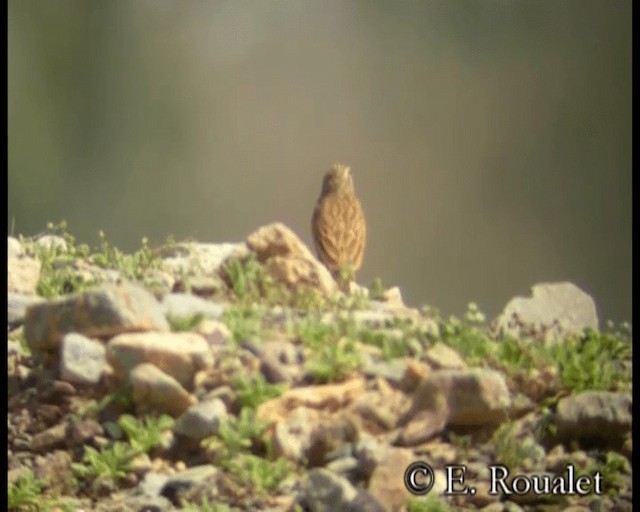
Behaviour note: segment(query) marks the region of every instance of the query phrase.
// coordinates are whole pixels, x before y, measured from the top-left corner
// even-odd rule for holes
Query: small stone
[[[165,296],[163,300],[162,305],[165,315],[169,318],[186,318],[198,315],[214,320],[218,320],[221,316],[224,309],[222,305],[204,299],[200,297],[184,293],[170,293]]]
[[[89,418],[86,418],[70,424],[67,428],[66,434],[67,434],[66,438],[68,446],[81,446],[92,440],[97,436],[101,436],[105,433],[102,427],[97,421]]]
[[[174,426],[174,432],[196,440],[201,440],[217,433],[221,422],[228,416],[225,404],[219,399],[214,399],[201,402],[192,406],[177,419]]]
[[[36,239],[36,244],[42,248],[48,250],[54,249],[62,252],[66,252],[68,248],[67,244],[64,238],[54,235],[42,235]]]
[[[510,335],[516,337],[536,336],[541,335],[547,340],[556,340],[569,335],[580,335],[586,328],[598,331],[598,319],[595,304],[591,296],[572,283],[567,282],[541,283],[532,287],[532,297],[515,297],[506,305],[501,315],[496,319],[495,324],[497,331],[504,335]]]
[[[24,252],[22,245],[19,240],[14,237],[8,236],[8,258],[18,258],[22,256]]]
[[[40,277],[41,263],[38,259],[27,257],[12,257],[8,259],[8,271],[7,275],[8,281],[8,292],[21,294],[32,295],[36,294],[37,285]]]
[[[258,417],[263,420],[277,423],[288,417],[291,411],[299,407],[306,407],[314,409],[326,409],[332,411],[345,407],[366,391],[366,382],[361,379],[352,379],[341,383],[302,387],[287,390],[283,394],[260,405],[258,409]]]
[[[61,423],[33,436],[31,443],[31,450],[34,452],[47,452],[57,448],[62,448],[66,440],[66,423]]]
[[[511,404],[510,394],[503,375],[497,371],[486,369],[473,368],[466,370],[437,370],[432,372],[426,381],[421,383],[414,393],[412,410],[408,414],[409,418],[419,410],[434,410],[440,407],[442,401],[448,412],[449,417],[448,424],[462,426],[493,424],[497,423],[504,419]]]
[[[461,370],[467,368],[466,364],[459,354],[454,350],[443,343],[438,342],[425,353],[425,357],[428,363],[435,369],[456,369]]]
[[[412,463],[416,461],[416,457],[411,450],[402,448],[386,447],[379,456],[379,461],[369,481],[368,490],[374,498],[385,505],[385,510],[397,510],[404,505],[412,495],[407,489],[404,480],[404,470]]]
[[[15,293],[8,293],[8,325],[12,328],[23,324],[24,322],[27,308],[32,305],[43,301],[44,299],[35,295],[27,295]]]
[[[303,483],[297,501],[306,510],[318,512],[348,511],[351,503],[356,499],[358,492],[348,480],[325,469],[315,468],[308,472],[307,477]]]
[[[76,332],[89,337],[108,338],[124,332],[149,331],[168,331],[169,327],[158,303],[152,295],[142,287],[129,283],[118,285],[108,285],[78,294],[36,304],[27,308],[25,319],[25,336],[32,349],[38,351],[46,351],[55,350],[64,335],[70,332]]]
[[[559,401],[556,412],[557,434],[560,440],[574,440],[592,445],[594,443],[604,443],[617,448],[623,441],[625,434],[631,430],[632,416],[632,399],[630,394],[600,391],[586,391],[576,395],[565,397]]]
[[[431,371],[431,367],[414,359],[409,359],[405,373],[399,384],[399,388],[407,393],[411,393],[414,392],[418,385],[427,378]]]
[[[262,227],[248,236],[246,242],[248,248],[256,254],[258,261],[265,264],[275,279],[294,289],[304,286],[309,286],[326,295],[332,294],[337,288],[336,284],[327,268],[315,258],[307,247],[292,230],[280,223],[274,223],[269,225]]]
[[[122,334],[115,337],[110,341],[107,347],[107,359],[119,380],[124,381],[134,366],[144,363],[151,363],[168,375],[175,379],[185,388],[192,389],[194,375],[197,371],[213,367],[213,357],[207,341],[200,335],[190,332],[167,333],[157,332],[142,333]]]
[[[69,333],[64,336],[62,340],[60,354],[60,373],[61,379],[80,384],[95,384],[99,382],[106,364],[106,350],[102,342],[88,338],[80,334],[74,333]]]
[[[177,277],[188,276],[212,276],[218,273],[223,263],[231,257],[245,257],[248,253],[245,243],[223,243],[217,244],[195,243],[180,243],[162,249],[162,269]]]
[[[320,416],[318,412],[304,407],[299,407],[292,411],[288,417],[276,423],[274,428],[273,437],[273,444],[275,454],[296,462],[303,461],[306,457],[311,443],[312,435],[317,426]]]
[[[139,411],[143,413],[150,412],[166,413],[174,417],[179,416],[197,401],[181,386],[179,382],[150,363],[144,363],[137,366],[131,371],[130,378],[133,390],[133,399]]]

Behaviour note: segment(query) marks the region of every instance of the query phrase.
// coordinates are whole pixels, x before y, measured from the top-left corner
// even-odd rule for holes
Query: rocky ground
[[[530,297],[514,298],[491,324],[472,303],[463,318],[442,318],[434,309],[406,307],[397,288],[385,290],[378,281],[370,289],[352,286],[348,295],[338,291],[331,276],[290,229],[277,223],[260,229],[238,244],[171,243],[152,251],[145,242],[135,254],[124,254],[105,241],[95,251],[78,244],[60,225],[41,237],[8,240],[8,510],[88,511],[253,510],[304,511],[569,511],[632,510],[631,435],[631,326],[609,326],[600,332],[593,300],[571,283],[536,284]],[[434,484],[427,495],[415,495],[406,490],[405,471],[414,463],[428,462],[434,473],[424,473],[421,465],[408,483]]]

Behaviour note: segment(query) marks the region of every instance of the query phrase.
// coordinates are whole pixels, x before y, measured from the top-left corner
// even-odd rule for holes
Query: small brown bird
[[[366,242],[366,226],[364,214],[360,203],[355,194],[353,182],[349,167],[341,164],[337,164],[332,166],[324,178],[321,192],[312,216],[312,233],[317,255],[320,260],[332,273],[334,277],[340,282],[350,281],[355,273],[361,266]]]

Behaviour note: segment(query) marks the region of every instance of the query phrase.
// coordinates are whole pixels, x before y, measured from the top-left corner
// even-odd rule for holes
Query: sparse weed
[[[447,323],[443,323],[441,331],[442,337],[442,341],[458,352],[470,365],[480,364],[488,359],[496,349],[496,343],[492,341],[482,327],[471,325],[452,316]]]
[[[184,503],[182,507],[182,511],[193,512],[229,512],[231,510],[227,504],[221,503],[211,503],[205,494],[199,504],[196,504],[189,502]]]
[[[230,459],[238,454],[251,448],[253,442],[259,439],[269,426],[267,422],[259,421],[256,417],[255,410],[245,407],[240,412],[239,416],[236,418],[231,417],[221,422],[219,430],[217,434],[201,441],[201,444],[204,448],[211,449],[215,452],[216,460],[224,462]]]
[[[228,462],[227,469],[243,481],[247,481],[251,483],[261,490],[271,491],[275,490],[288,475],[290,471],[289,465],[285,459],[281,458],[274,462],[269,461],[261,457],[250,454],[242,454]]]
[[[85,478],[96,478],[103,477],[113,481],[116,481],[125,477],[132,468],[131,464],[133,459],[140,453],[129,444],[124,442],[115,442],[112,446],[99,451],[90,446],[84,446],[84,455],[81,463],[76,463],[72,464],[73,471],[79,476]]]
[[[433,495],[426,496],[428,497],[414,498],[410,498],[408,506],[408,512],[449,512],[450,508],[446,502]]]
[[[8,510],[39,510],[40,494],[44,486],[43,482],[36,479],[32,471],[29,469],[14,482],[8,485]]]
[[[146,272],[151,269],[159,268],[160,264],[160,259],[150,248],[146,237],[142,238],[140,248],[132,254],[126,254],[121,251],[109,243],[104,232],[100,230],[100,252],[93,254],[90,258],[91,262],[103,268],[117,270],[124,278],[132,280],[143,280]]]
[[[305,368],[315,379],[319,383],[323,383],[341,380],[360,366],[360,358],[356,348],[355,340],[345,337],[334,343],[330,343],[326,344],[321,348],[310,355]]]
[[[173,427],[174,421],[170,416],[164,415],[158,417],[150,416],[146,416],[142,420],[127,414],[125,414],[119,417],[118,423],[129,439],[132,448],[139,453],[147,453],[152,449],[163,444],[167,431]]]
[[[190,316],[182,317],[168,315],[167,320],[173,332],[180,332],[191,331],[197,328],[204,319],[204,314],[200,313],[196,313]]]
[[[600,333],[593,331],[588,331],[583,336],[571,338],[555,344],[548,349],[552,360],[557,362],[561,380],[564,386],[571,391],[578,392],[589,389],[596,390],[625,391],[631,388],[631,373],[630,368],[625,368],[624,363],[631,360],[632,348],[631,340],[618,334]]]
[[[370,288],[371,298],[375,300],[385,300],[385,290],[381,278],[377,277],[373,281]]]
[[[231,330],[235,343],[240,343],[248,340],[253,341],[257,340],[259,334],[261,329],[262,317],[262,311],[256,306],[233,306],[226,308],[222,316],[222,322]]]
[[[535,459],[540,457],[541,453],[537,452],[541,449],[530,436],[522,438],[517,430],[516,426],[512,421],[507,421],[500,426],[494,433],[492,439],[494,446],[495,461],[499,462],[509,468],[525,468],[532,463]]]
[[[256,408],[262,403],[278,396],[284,391],[286,385],[271,384],[267,383],[262,373],[257,372],[248,377],[242,376],[237,378],[235,382],[236,395],[242,407]]]
[[[365,329],[360,332],[359,337],[363,343],[378,347],[382,350],[383,358],[387,360],[399,357],[403,357],[409,353],[409,348],[403,337],[399,338],[391,335],[387,332],[383,331],[369,329]]]

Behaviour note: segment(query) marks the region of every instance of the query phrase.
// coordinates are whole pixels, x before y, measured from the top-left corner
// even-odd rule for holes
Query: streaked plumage
[[[312,216],[312,233],[317,256],[336,278],[340,276],[341,270],[346,270],[352,274],[361,267],[366,241],[366,224],[364,214],[360,203],[355,194],[349,166],[335,164],[324,177],[322,190]]]

